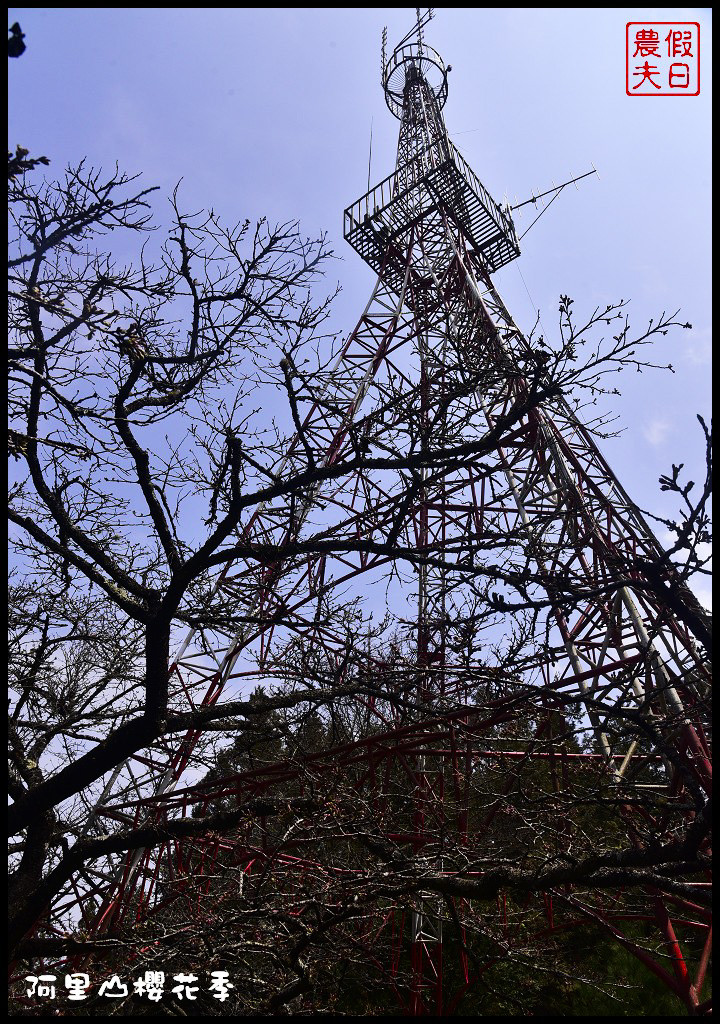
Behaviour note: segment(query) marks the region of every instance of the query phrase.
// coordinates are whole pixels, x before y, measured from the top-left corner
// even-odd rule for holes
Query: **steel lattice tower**
[[[248,626],[231,638],[189,633],[173,667],[175,708],[208,706],[251,682],[280,679],[290,636],[296,649],[312,650],[342,678],[347,654],[342,631],[320,611],[329,597],[358,581],[373,581],[388,563],[388,538],[423,554],[413,574],[414,615],[404,617],[414,650],[411,681],[412,714],[368,697],[357,705],[373,732],[303,759],[198,783],[192,760],[200,731],[136,755],[109,778],[88,827],[104,820],[138,824],[175,818],[227,798],[261,798],[292,781],[296,794],[350,778],[384,826],[388,842],[411,851],[440,877],[453,867],[444,860],[448,848],[476,850],[482,829],[491,829],[502,801],[490,806],[480,825],[471,823],[470,784],[478,765],[492,764],[501,796],[518,785],[512,764],[547,764],[566,784],[573,758],[604,779],[627,803],[616,812],[624,837],[640,844],[634,800],[649,756],[636,736],[629,739],[614,724],[623,710],[645,722],[658,739],[660,784],[677,803],[688,792],[709,794],[711,775],[707,711],[709,664],[673,611],[644,580],[640,566],[662,560],[663,551],[569,403],[552,392],[539,406],[527,401],[534,348],[516,325],[492,282],[492,274],[520,255],[511,213],[496,203],[448,139],[442,112],[447,96],[447,70],[440,56],[424,42],[421,21],[381,64],[386,103],[400,123],[396,170],[344,211],[344,237],[378,276],[370,300],[324,381],[323,398],[311,404],[276,473],[299,468],[309,446],[329,468],[358,450],[418,455],[409,498],[399,506],[381,459],[362,461],[342,478],[308,488],[289,516],[286,506],[270,502],[257,510],[245,527],[244,538],[278,547],[275,562],[227,569],[216,587],[248,612]],[[297,879],[333,874],[320,855],[273,849],[262,814],[227,836],[194,837],[191,857],[180,840],[168,841],[75,879],[56,915],[88,908],[91,895],[103,901],[88,923],[97,934],[184,898],[188,886],[230,860],[249,879],[260,863],[282,880],[292,905]],[[472,562],[474,549],[500,535],[512,538],[549,600],[541,654],[514,669],[460,658],[450,628],[463,599],[458,577]],[[655,922],[663,955],[654,957],[627,935],[609,907],[563,888],[563,906],[625,946],[674,991],[691,1013],[696,1013],[710,948],[711,927],[702,909],[668,891],[647,892],[645,919]],[[406,978],[399,994],[408,1015],[452,1013],[456,1003],[444,983],[444,902],[430,889],[406,908],[380,909],[362,934],[372,960],[372,937],[393,932],[391,962],[379,966],[389,979]],[[573,753],[553,738],[553,722],[572,703],[592,738],[592,749]],[[497,743],[497,729],[524,716],[533,717],[535,733],[520,752]],[[310,524],[325,531],[328,552],[282,556]],[[677,938],[677,918],[692,918],[702,952],[694,966]],[[692,823],[693,811],[658,816],[658,835]],[[463,935],[473,916],[471,901],[460,896],[453,902]],[[555,927],[552,886],[537,894],[550,930]],[[396,827],[398,778],[404,778],[409,817]],[[457,954],[462,988],[472,983],[473,970],[464,951]],[[381,677],[386,663],[368,651],[367,670]],[[501,588],[506,555],[495,550]],[[567,601],[568,579],[583,596]]]

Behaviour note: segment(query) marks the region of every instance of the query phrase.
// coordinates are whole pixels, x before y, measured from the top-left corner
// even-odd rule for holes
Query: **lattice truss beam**
[[[566,399],[553,393],[536,406],[526,368],[534,353],[495,289],[490,274],[519,253],[511,219],[488,195],[447,139],[441,108],[444,98],[422,71],[422,42],[403,57],[405,79],[396,172],[345,212],[346,238],[379,274],[370,300],[323,382],[322,398],[306,405],[300,432],[288,442],[277,476],[306,468],[308,457],[328,474],[294,502],[273,500],[254,511],[239,540],[274,552],[263,560],[239,561],[224,570],[215,587],[243,622],[240,632],[190,631],[172,668],[172,710],[197,709],[245,696],[258,684],[277,693],[311,665],[335,683],[371,677],[377,688],[352,698],[357,735],[346,735],[332,749],[202,781],[198,758],[206,739],[200,729],[137,754],[105,780],[87,830],[162,824],[245,806],[248,814],[229,832],[178,836],[76,874],[46,922],[57,931],[80,916],[98,935],[134,920],[216,918],[232,903],[271,884],[286,913],[306,915],[310,904],[345,905],[356,891],[363,911],[348,917],[342,939],[380,972],[410,1014],[454,1011],[460,997],[495,959],[527,944],[528,920],[537,935],[591,921],[637,956],[696,1013],[709,950],[708,911],[673,884],[637,895],[570,885],[570,855],[583,824],[571,809],[598,795],[614,808],[612,829],[640,850],[650,833],[670,841],[692,822],[693,795],[711,787],[706,709],[708,668],[684,627],[646,584],[638,565],[662,555],[655,538]],[[521,899],[483,896],[488,856],[508,838],[512,796],[521,792],[526,802],[547,801],[547,813],[535,814],[548,879]],[[363,591],[385,599],[394,617],[387,631],[407,641],[394,661],[375,649],[348,651],[348,625],[333,615],[334,602]],[[528,604],[537,603],[531,654],[504,665],[502,594],[526,572]],[[497,596],[497,616],[482,644],[466,637],[473,610]],[[657,927],[654,949],[630,937],[627,918]],[[496,951],[481,964],[473,960],[469,935],[492,941]],[[689,930],[701,955],[691,964],[677,934]],[[446,986],[448,931],[452,931],[454,995]],[[586,749],[567,745],[572,722],[588,736]],[[649,810],[642,794],[662,795]],[[481,777],[486,799],[472,798]]]

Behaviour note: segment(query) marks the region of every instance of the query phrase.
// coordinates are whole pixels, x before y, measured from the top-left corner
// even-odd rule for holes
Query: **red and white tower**
[[[709,662],[676,610],[676,595],[694,606],[636,506],[618,482],[577,412],[546,371],[542,353],[518,328],[493,284],[493,274],[520,255],[511,212],[496,203],[449,140],[442,113],[448,92],[447,67],[423,37],[423,18],[387,58],[383,49],[382,81],[388,107],[400,124],[396,169],[344,212],[344,237],[378,276],[368,304],[325,378],[322,398],[307,403],[276,475],[314,468],[315,480],[291,506],[281,497],[257,509],[243,529],[247,545],[273,545],[275,556],[233,565],[216,587],[248,614],[241,632],[228,638],[191,632],[173,665],[174,708],[207,707],[262,683],[269,693],[281,687],[288,658],[312,660],[340,684],[363,659],[368,679],[386,686],[386,698],[359,686],[356,700],[358,732],[320,751],[201,782],[192,764],[201,731],[138,754],[108,779],[93,820],[147,823],[206,813],[222,800],[266,802],[292,788],[296,839],[277,836],[261,811],[223,835],[175,837],[75,879],[62,910],[103,896],[91,927],[101,933],[183,902],[204,878],[198,915],[228,899],[209,881],[219,863],[232,863],[249,888],[255,872],[275,873],[289,913],[304,914],[310,892],[337,907],[363,884],[364,913],[356,922],[356,937],[410,1015],[451,1014],[479,971],[468,954],[474,923],[489,920],[510,949],[517,924],[541,907],[547,932],[588,921],[639,958],[696,1014],[710,949],[710,925],[704,906],[680,892],[673,879],[634,891],[632,915],[657,934],[656,945],[636,939],[607,861],[607,887],[591,889],[571,880],[578,838],[569,808],[598,793],[612,806],[614,845],[636,851],[640,866],[651,835],[659,850],[689,841],[710,791]],[[522,874],[526,903],[483,893],[503,864],[492,852],[525,774],[533,801],[547,783],[549,805],[568,808],[568,820],[547,822],[547,835],[516,869]],[[369,595],[390,618],[387,633],[399,638],[395,662],[379,650],[348,652],[348,630],[331,615],[334,600],[349,593]],[[339,796],[350,789],[362,796],[363,828],[376,848],[349,852],[351,815]],[[524,604],[525,646],[518,648],[517,604]],[[483,776],[495,798],[479,803],[474,795]],[[378,864],[396,872],[383,889]],[[585,736],[574,748],[567,739],[573,727]],[[527,811],[542,830],[542,811]],[[690,956],[681,936],[692,931]],[[388,584],[387,566],[400,565]]]

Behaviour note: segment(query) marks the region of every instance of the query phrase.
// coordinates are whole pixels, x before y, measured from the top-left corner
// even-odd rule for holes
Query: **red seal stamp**
[[[630,96],[694,96],[700,93],[700,25],[694,22],[631,22],[626,25],[626,93]]]

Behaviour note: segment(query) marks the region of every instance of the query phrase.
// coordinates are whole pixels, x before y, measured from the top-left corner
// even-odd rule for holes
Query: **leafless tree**
[[[592,422],[590,408],[607,390],[608,375],[625,365],[647,366],[639,349],[680,322],[671,314],[633,336],[622,302],[575,324],[568,297],[561,299],[561,336],[555,347],[543,338],[518,357],[527,382],[519,399],[492,425],[477,426],[469,399],[495,370],[451,351],[457,371],[434,435],[413,415],[423,387],[404,378],[387,387],[383,402],[349,419],[345,395],[328,386],[339,344],[329,325],[330,299],[313,296],[332,254],[325,238],[305,239],[295,223],[223,226],[216,213],[184,214],[176,191],[165,241],[151,229],[151,192],[118,171],[108,177],[81,164],[56,183],[34,183],[34,163],[20,150],[11,160],[10,342],[9,347],[12,559],[10,752],[12,809],[11,934],[15,953],[27,958],[83,952],[111,959],[153,941],[176,959],[213,947],[252,985],[232,997],[237,1012],[277,1013],[308,992],[317,1010],[338,1005],[338,980],[360,972],[359,947],[368,941],[372,907],[392,901],[444,919],[473,958],[485,943],[524,963],[529,955],[468,910],[507,891],[519,894],[569,886],[640,891],[658,884],[696,902],[708,821],[704,804],[676,842],[657,845],[650,831],[636,847],[608,844],[608,821],[624,813],[631,798],[617,793],[600,770],[568,787],[544,766],[548,739],[532,740],[527,715],[554,723],[553,748],[564,741],[569,757],[584,744],[589,703],[534,708],[518,681],[547,642],[538,617],[550,602],[521,532],[487,532],[474,549],[417,550],[406,526],[416,496],[469,464],[481,466],[508,431],[542,403],[562,399],[582,412],[598,435],[609,429],[603,416]],[[370,618],[358,597],[317,589],[313,614],[318,629],[334,626],[334,658],[293,638],[292,581],[307,560],[351,554],[382,559],[388,588],[413,578],[423,568],[443,574],[453,609],[445,634],[459,664],[487,666],[472,681],[477,730],[520,758],[509,789],[492,762],[470,779],[473,821],[490,820],[480,844],[453,843],[438,822],[433,841],[410,856],[401,842],[388,842],[388,814],[408,815],[400,777],[395,797],[380,811],[349,770],[341,777],[332,768],[344,744],[370,738],[382,719],[434,729],[442,740],[441,707],[423,705],[407,637]],[[208,835],[250,835],[261,823],[278,845],[329,850],[342,871],[308,869],[302,890],[285,889],[265,872],[244,880],[231,858],[217,859],[219,906],[181,934],[178,902],[152,923],[90,940],[81,921],[64,938],[33,928],[44,911],[76,875],[97,893],[97,862],[178,839],[199,854]],[[272,690],[189,709],[172,692],[173,649],[185,629],[206,654],[224,637],[271,620],[277,628]],[[94,811],[108,778],[132,756],[177,741],[190,730],[204,734],[193,751],[197,813],[169,821],[98,818]],[[646,585],[665,597],[701,645],[709,646],[708,618],[687,587],[688,574],[704,569],[710,479],[696,502],[675,467],[664,483],[684,502],[672,551],[643,569]],[[368,503],[358,524],[337,529],[323,495],[370,470],[389,482],[381,514]],[[663,733],[641,716],[619,713],[613,728],[647,745],[650,776],[656,759],[673,758]],[[280,755],[290,767],[287,782],[255,793],[236,782],[238,773],[264,768]],[[342,449],[329,461],[325,434],[308,428],[308,408],[346,425]],[[588,595],[569,577],[558,600],[577,605]],[[515,714],[492,723],[496,700],[516,696]],[[272,528],[247,532],[256,512],[270,509]],[[271,607],[256,607],[260,580],[274,594]],[[660,806],[651,786],[640,802],[648,815]],[[331,936],[342,970],[338,975],[326,951]],[[619,333],[595,341],[603,323]],[[681,552],[689,553],[683,572],[674,566]]]

